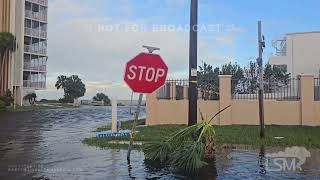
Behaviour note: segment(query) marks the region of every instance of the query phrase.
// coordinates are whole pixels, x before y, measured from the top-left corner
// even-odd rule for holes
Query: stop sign
[[[165,83],[168,71],[168,67],[159,55],[155,54],[145,53],[141,53],[131,60],[126,64],[125,75],[124,80],[133,91],[137,93],[152,93],[159,88]]]

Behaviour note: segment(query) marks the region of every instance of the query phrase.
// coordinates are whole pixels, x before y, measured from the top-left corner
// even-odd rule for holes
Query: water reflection
[[[259,166],[260,168],[259,173],[262,178],[265,178],[266,172],[266,160],[265,153],[265,149],[264,145],[261,145],[259,154],[258,158]]]

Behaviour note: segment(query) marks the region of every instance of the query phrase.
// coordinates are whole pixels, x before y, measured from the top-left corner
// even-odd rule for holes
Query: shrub
[[[0,100],[0,112],[6,111],[6,103],[4,101]]]
[[[10,97],[4,96],[0,96],[0,100],[5,103],[5,106],[10,106],[13,101],[14,100]]]

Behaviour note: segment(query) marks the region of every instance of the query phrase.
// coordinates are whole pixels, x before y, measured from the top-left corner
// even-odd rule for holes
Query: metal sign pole
[[[143,93],[139,94],[139,98],[137,108],[137,112],[136,110],[135,115],[133,125],[131,132],[130,141],[129,148],[128,146],[127,159],[128,163],[130,163],[131,149],[132,151],[133,142],[135,137],[136,131],[137,122],[139,117],[140,109],[142,102],[143,94],[141,94]],[[142,47],[148,49],[149,54],[150,53],[153,53],[153,51],[158,50],[160,50],[160,48],[148,46],[144,46]]]
[[[133,144],[133,143],[135,136],[137,123],[139,116],[141,104],[142,102],[143,94],[141,94],[143,93],[139,94],[139,98],[137,108],[137,110],[134,115],[135,116],[134,119],[132,130],[130,136],[131,134],[130,139],[130,143],[128,148],[127,157],[127,161],[130,162],[130,157]]]

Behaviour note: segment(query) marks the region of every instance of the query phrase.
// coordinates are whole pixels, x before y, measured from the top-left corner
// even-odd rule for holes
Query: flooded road
[[[33,177],[46,177],[50,179],[187,179],[187,177],[173,172],[166,168],[155,168],[145,164],[143,152],[136,150],[132,151],[132,160],[129,166],[126,159],[126,150],[102,149],[87,146],[80,142],[86,137],[94,136],[93,130],[98,127],[111,121],[111,107],[83,107],[75,109],[45,110],[33,112],[19,113],[0,113],[0,179],[30,179]],[[277,166],[271,166],[266,157],[267,154],[273,152],[284,151],[284,149],[253,149],[243,147],[239,148],[223,149],[217,152],[216,159],[194,179],[285,179],[289,178],[298,179],[316,179],[320,177],[320,150],[309,150],[311,154],[311,158],[307,158],[303,166],[303,170],[295,170],[291,169],[283,171],[277,171]],[[119,107],[118,114],[118,118],[122,120],[131,119],[130,111],[130,107]],[[140,115],[144,116],[144,112]]]

